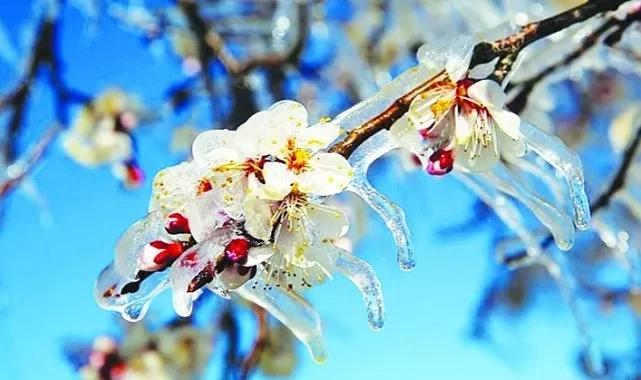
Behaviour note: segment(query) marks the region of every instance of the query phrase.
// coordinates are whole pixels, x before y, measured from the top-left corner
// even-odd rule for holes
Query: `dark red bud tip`
[[[451,150],[439,149],[430,156],[427,168],[427,172],[432,175],[439,176],[444,175],[448,173],[453,169],[454,159],[454,152]]]
[[[246,239],[242,238],[232,239],[225,249],[225,256],[232,262],[236,263],[241,261],[245,259],[248,255],[249,247],[249,243]]]
[[[215,268],[211,261],[191,280],[191,281],[187,288],[187,293],[192,293],[196,291],[209,283],[214,280],[215,272]]]
[[[140,167],[136,162],[132,160],[125,163],[126,171],[126,178],[127,186],[131,188],[135,188],[140,186],[144,180],[144,173]]]
[[[178,213],[173,213],[168,215],[165,221],[165,230],[170,234],[186,234],[190,233],[189,223],[187,218],[185,218],[182,214]]]

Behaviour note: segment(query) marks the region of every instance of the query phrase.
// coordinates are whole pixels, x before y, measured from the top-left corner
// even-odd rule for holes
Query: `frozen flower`
[[[306,128],[307,111],[295,102],[281,102],[251,118],[236,131],[207,131],[195,140],[193,148],[194,161],[162,170],[155,178],[148,216],[132,225],[117,242],[114,263],[104,270],[97,282],[95,296],[101,306],[118,311],[128,320],[137,320],[143,317],[152,299],[166,288],[171,288],[174,306],[178,314],[185,316],[191,313],[194,301],[206,287],[223,297],[238,295],[268,310],[305,343],[317,361],[324,360],[325,352],[318,316],[298,293],[339,272],[349,278],[363,294],[371,327],[377,329],[383,326],[383,298],[379,280],[369,265],[336,246],[334,242],[344,236],[348,228],[347,217],[340,209],[324,205],[327,196],[340,192],[348,186],[352,168],[343,157],[322,151],[339,133],[331,123]],[[289,176],[284,182],[276,173]]]
[[[345,158],[339,154],[322,152],[328,145],[337,138],[340,132],[336,125],[329,123],[321,123],[308,127],[306,110],[301,104],[290,101],[282,101],[275,104],[266,111],[260,112],[251,117],[235,131],[216,130],[204,132],[196,138],[193,148],[194,160],[203,166],[212,168],[212,183],[219,184],[222,190],[221,197],[230,209],[238,211],[238,205],[244,201],[244,189],[248,189],[248,181],[254,182],[258,190],[257,196],[261,199],[271,201],[280,201],[293,191],[319,196],[335,195],[345,189],[352,175],[351,167]]]
[[[138,125],[138,118],[139,106],[123,92],[117,89],[111,89],[106,91],[92,102],[81,109],[73,123],[71,129],[64,134],[62,140],[63,149],[72,159],[83,166],[92,167],[110,164],[116,177],[122,180],[125,185],[130,188],[137,187],[142,183],[143,175],[134,158],[134,142],[130,132]]]
[[[525,153],[525,141],[520,130],[520,118],[515,114],[505,109],[506,96],[500,85],[490,79],[474,80],[469,69],[473,45],[454,44],[444,57],[423,47],[419,54],[425,60],[431,60],[430,65],[442,60],[444,69],[427,91],[415,98],[409,109],[407,121],[413,128],[409,128],[403,123],[396,123],[391,132],[401,141],[416,140],[415,144],[420,145],[423,139],[432,149],[424,164],[431,175],[442,175],[451,171],[455,162],[460,166],[475,172],[486,171],[492,168],[499,160],[501,153],[519,157]]]
[[[134,320],[142,317],[154,295],[170,285],[173,289],[174,306],[179,314],[185,316],[191,313],[192,302],[200,293],[200,288],[206,285],[223,295],[243,284],[255,273],[256,268],[238,264],[245,259],[252,248],[239,223],[228,216],[217,204],[210,185],[204,185],[198,176],[199,170],[195,163],[174,166],[160,172],[155,179],[154,196],[149,215],[131,226],[121,237],[117,243],[114,263],[104,271],[99,280],[96,296],[101,306],[120,311],[127,319]],[[137,309],[131,309],[132,301],[136,301]]]

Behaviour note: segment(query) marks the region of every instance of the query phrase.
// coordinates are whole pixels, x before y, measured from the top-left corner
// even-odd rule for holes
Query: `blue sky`
[[[372,214],[368,222],[368,233],[356,252],[374,266],[382,280],[386,299],[387,324],[382,332],[369,331],[359,293],[348,281],[340,278],[311,292],[310,296],[323,318],[330,354],[328,362],[319,366],[303,355],[295,378],[306,379],[346,378],[371,379],[395,378],[418,379],[575,379],[574,361],[578,342],[575,328],[567,310],[555,294],[544,298],[521,318],[497,318],[491,325],[501,343],[484,345],[468,338],[471,316],[493,264],[490,253],[493,225],[476,233],[452,237],[439,235],[439,229],[472,217],[474,199],[456,180],[428,178],[420,173],[400,177],[394,165],[388,162],[376,166],[374,184],[406,209],[418,257],[417,269],[407,274],[397,269],[392,237]],[[56,145],[33,179],[49,206],[53,217],[50,225],[42,226],[38,209],[19,193],[12,195],[0,228],[0,298],[7,306],[0,310],[0,379],[74,379],[73,371],[62,355],[62,344],[70,339],[85,339],[117,329],[114,315],[97,307],[92,298],[93,279],[111,258],[116,238],[130,223],[145,214],[150,190],[149,179],[138,192],[129,193],[122,191],[107,169],[89,170],[72,163]],[[150,104],[159,104],[160,93],[180,77],[178,65],[172,59],[154,59],[135,36],[119,29],[108,20],[102,20],[97,36],[82,35],[83,23],[77,12],[66,12],[62,37],[62,57],[66,65],[65,80],[75,88],[92,94],[113,84],[138,93]],[[141,164],[149,176],[181,158],[168,153],[170,131],[180,120],[166,120],[138,131]],[[44,84],[31,102],[24,140],[37,136],[51,122],[50,93]],[[29,1],[0,4],[0,18],[14,42],[18,41],[21,27],[28,19]],[[3,89],[16,77],[3,61],[0,65],[0,85]],[[152,307],[166,314],[170,306],[165,296]]]

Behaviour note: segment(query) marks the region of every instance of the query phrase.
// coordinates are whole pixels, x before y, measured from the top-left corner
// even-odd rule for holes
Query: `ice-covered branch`
[[[397,79],[378,93],[339,115],[334,121],[349,132],[346,138],[335,144],[330,150],[348,157],[359,145],[379,131],[390,128],[398,120],[408,112],[411,103],[429,90],[441,85],[440,81],[447,80],[449,73],[444,70],[427,78],[421,75],[421,68],[415,68],[413,72],[409,72]],[[498,58],[498,64],[489,78],[500,83],[509,73],[519,53],[530,44],[557,32],[607,11],[615,10],[626,1],[594,0],[547,19],[525,25],[519,31],[493,42],[480,42],[474,47],[468,66],[472,68],[478,65],[491,62]]]
[[[11,165],[16,170],[11,170],[7,179],[0,183],[0,198],[5,197],[20,185],[21,181],[34,170],[45,154],[47,149],[55,139],[56,136],[60,129],[59,125],[56,125],[45,132],[44,136],[42,137],[33,150],[23,162],[17,161]]]
[[[603,42],[611,46],[618,42],[621,38],[624,31],[633,23],[641,20],[641,9],[637,9],[630,12],[623,20],[614,16],[610,16],[588,35],[582,39],[581,43],[572,52],[559,62],[549,66],[536,75],[528,79],[518,83],[511,83],[507,88],[515,88],[517,92],[507,106],[512,112],[519,113],[526,107],[530,94],[536,86],[556,71],[571,64],[580,58],[603,38]]]
[[[483,42],[476,46],[471,66],[492,61],[498,57],[499,61],[492,77],[495,81],[502,82],[512,69],[518,55],[524,48],[535,42],[581,22],[608,11],[615,10],[628,0],[592,0],[559,14],[537,22],[530,23],[522,27],[518,32],[491,43]]]

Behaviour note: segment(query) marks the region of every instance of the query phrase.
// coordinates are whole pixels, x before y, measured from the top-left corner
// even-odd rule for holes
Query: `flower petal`
[[[478,116],[477,110],[472,110],[465,112],[461,112],[457,106],[455,112],[456,113],[455,120],[455,133],[456,143],[460,145],[466,145],[469,141],[473,134],[476,123]]]
[[[234,290],[242,286],[254,277],[257,269],[256,267],[249,267],[236,263],[227,266],[222,272],[218,274],[214,282],[208,286],[210,287],[214,286],[216,294],[218,293],[220,288],[224,289],[226,291]]]
[[[328,153],[322,152],[313,156],[310,161],[311,169],[298,175],[297,182],[300,190],[303,192],[321,196],[326,196],[339,193],[347,187],[353,176],[353,169],[347,160],[341,155],[337,153]]]
[[[267,162],[263,168],[263,172],[264,184],[259,184],[258,189],[258,198],[265,200],[279,201],[284,199],[289,194],[296,179],[296,175],[289,171],[285,164],[276,162]]]
[[[451,81],[456,82],[463,78],[467,74],[471,60],[474,47],[476,43],[475,39],[470,36],[460,36],[450,43],[448,45],[444,50],[447,57],[447,61],[445,65],[445,68]]]
[[[153,183],[152,197],[156,200],[150,203],[150,207],[156,207],[166,212],[178,209],[197,195],[199,182],[204,178],[204,169],[191,162],[188,163],[184,162],[181,164],[163,169],[155,177]]]
[[[244,209],[245,221],[244,227],[247,233],[249,233],[254,238],[265,241],[269,241],[271,237],[273,227],[271,222],[272,214],[271,208],[269,204],[252,195],[246,197]]]
[[[298,147],[309,150],[313,153],[326,148],[340,135],[340,127],[337,125],[330,122],[325,123],[321,122],[307,128],[297,130],[295,136]]]
[[[212,190],[198,196],[192,201],[187,203],[184,208],[184,216],[188,219],[191,234],[198,243],[206,240],[217,234],[219,229],[229,220],[229,217],[219,205],[219,200],[216,196],[216,193]]]
[[[254,247],[250,248],[248,253],[247,260],[243,265],[246,266],[254,266],[264,262],[276,254],[278,252],[270,245],[266,245],[268,246],[264,246]]]
[[[522,139],[522,135],[520,131],[521,120],[519,116],[507,110],[499,109],[489,108],[490,113],[492,118],[496,123],[499,128],[507,135],[514,140]]]
[[[242,157],[241,150],[237,143],[235,132],[227,130],[209,130],[199,134],[194,141],[192,145],[192,154],[195,162],[204,167],[211,167],[220,165],[224,163],[241,161],[244,157]]]
[[[233,219],[238,219],[242,216],[245,197],[248,190],[248,180],[243,171],[239,170],[231,170],[222,172],[215,172],[211,178],[212,188],[211,193],[216,199],[217,204],[227,215]]]
[[[515,140],[510,137],[499,128],[497,128],[496,131],[499,145],[499,149],[500,153],[506,155],[514,157],[521,157],[526,154],[527,147],[525,139],[522,135],[517,139]]]
[[[500,109],[505,105],[506,99],[506,95],[501,86],[497,83],[491,80],[483,80],[475,83],[468,88],[468,95],[469,97],[478,101],[487,107],[488,106],[494,107]]]
[[[297,102],[289,100],[282,100],[272,105],[268,110],[274,116],[274,121],[282,127],[287,126],[298,128],[303,128],[308,126],[308,113],[305,107],[301,104]]]
[[[407,114],[409,122],[418,130],[423,130],[431,128],[443,118],[451,108],[454,103],[456,93],[452,86],[445,87],[436,89],[425,94],[417,97],[411,103]]]
[[[301,268],[309,268],[315,265],[315,262],[311,262],[307,260],[306,251],[311,245],[311,238],[308,234],[307,230],[301,221],[293,218],[289,218],[281,223],[275,235],[274,248],[278,250],[282,256],[287,261],[282,265],[278,265],[279,269],[283,269],[284,264],[291,264]]]
[[[410,123],[407,118],[402,118],[393,124],[390,130],[390,134],[395,140],[399,146],[413,153],[423,159],[425,159],[423,149],[424,145],[422,137],[416,129]]]
[[[340,208],[316,204],[311,204],[306,207],[306,213],[312,223],[313,228],[317,229],[322,238],[333,240],[344,236],[348,231],[349,227],[349,221],[347,215]]]

